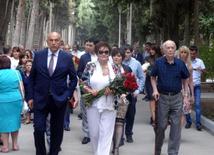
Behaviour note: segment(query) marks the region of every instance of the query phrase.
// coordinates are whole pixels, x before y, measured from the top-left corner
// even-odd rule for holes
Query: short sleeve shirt
[[[194,85],[199,85],[201,82],[201,71],[195,69],[199,68],[203,70],[205,69],[205,67],[204,63],[201,59],[197,58],[193,60],[192,59],[193,74],[193,81]]]
[[[161,57],[155,61],[155,64],[151,72],[151,76],[156,77],[157,77],[157,87],[159,92],[173,92],[177,93],[181,91],[182,87],[182,79],[185,79],[189,77],[189,72],[185,64],[182,60],[175,58],[174,59],[174,63],[170,64],[168,63],[166,58],[165,57]]]

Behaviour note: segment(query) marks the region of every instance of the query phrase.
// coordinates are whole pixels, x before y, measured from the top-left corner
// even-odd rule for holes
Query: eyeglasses
[[[107,50],[105,51],[98,51],[98,54],[102,55],[103,54],[108,55],[109,53],[109,51]]]

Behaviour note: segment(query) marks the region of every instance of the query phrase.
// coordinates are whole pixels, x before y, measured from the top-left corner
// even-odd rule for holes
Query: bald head
[[[57,32],[51,32],[48,34],[47,41],[48,46],[52,52],[55,52],[59,49],[60,45],[61,37],[59,33]]]

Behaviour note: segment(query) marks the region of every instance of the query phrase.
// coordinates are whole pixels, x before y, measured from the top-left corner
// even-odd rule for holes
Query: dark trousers
[[[72,110],[68,104],[67,104],[64,118],[64,128],[69,128],[70,124],[70,115]]]
[[[49,155],[58,155],[59,149],[60,151],[60,146],[62,142],[63,137],[63,133],[64,115],[66,107],[66,104],[59,108],[54,103],[52,96],[49,96],[48,103],[45,108],[41,110],[37,109],[34,110],[34,139],[36,150],[36,155],[46,155],[45,138],[44,134],[46,129],[46,120],[49,113],[51,114],[50,123],[50,129],[51,133],[50,138],[50,144]]]
[[[130,95],[126,98],[128,99],[130,103],[129,103],[125,119],[126,121],[125,128],[125,132],[126,136],[130,136],[133,135],[133,128],[135,116],[136,110],[136,106],[137,98]]]

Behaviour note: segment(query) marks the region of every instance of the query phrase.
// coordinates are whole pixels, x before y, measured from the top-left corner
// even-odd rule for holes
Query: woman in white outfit
[[[87,115],[89,128],[89,132],[92,144],[94,155],[109,155],[111,146],[114,128],[115,123],[116,113],[114,106],[114,98],[109,88],[106,88],[104,95],[94,100],[91,106],[87,110]],[[96,44],[95,51],[97,55],[98,59],[96,62],[90,62],[87,64],[83,74],[86,83],[83,88],[86,92],[90,92],[95,96],[97,95],[98,91],[108,86],[115,77],[116,76],[114,72],[111,63],[107,60],[109,60],[110,51],[110,47],[107,43],[103,42],[98,42],[100,43]]]

